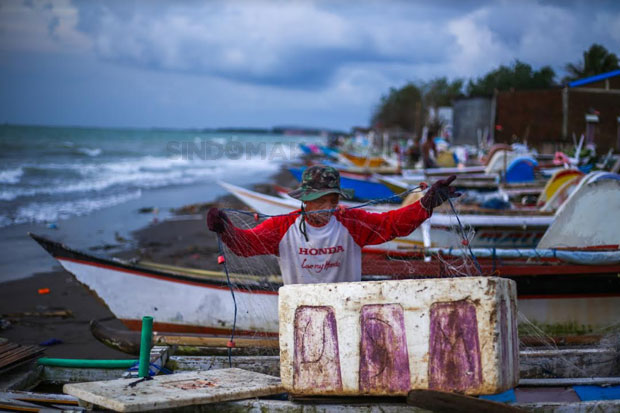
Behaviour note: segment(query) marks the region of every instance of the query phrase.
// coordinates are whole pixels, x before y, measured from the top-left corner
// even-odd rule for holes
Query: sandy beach
[[[122,329],[126,328],[113,315],[103,302],[70,274],[58,265],[55,270],[33,274],[31,277],[0,283],[0,317],[11,324],[0,332],[0,336],[21,344],[38,344],[55,339],[59,343],[48,346],[45,355],[51,357],[102,359],[135,357],[107,347],[94,338],[89,331],[89,321],[93,319],[104,321],[107,326]],[[204,269],[219,269],[217,262],[218,249],[215,236],[206,229],[205,220],[206,213],[211,206],[244,209],[248,209],[231,195],[218,197],[214,202],[178,206],[175,210],[177,216],[185,216],[189,219],[172,219],[153,222],[131,233],[133,239],[126,242],[130,247],[111,255],[122,258],[136,257],[162,263]],[[255,190],[273,194],[272,183],[284,186],[295,186],[298,182],[283,168],[278,174],[266,179],[265,183],[252,186]],[[22,313],[46,313],[67,310],[71,315],[63,317],[48,317],[41,315],[26,315]],[[105,248],[91,247],[90,252],[106,255]],[[69,240],[62,241],[79,249],[80,245]],[[38,294],[41,288],[50,289],[48,294]]]

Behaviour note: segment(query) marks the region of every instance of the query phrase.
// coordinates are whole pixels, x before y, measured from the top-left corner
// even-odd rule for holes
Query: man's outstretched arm
[[[430,187],[424,196],[419,201],[407,206],[383,213],[372,213],[359,209],[351,209],[343,212],[339,219],[345,225],[359,246],[382,244],[397,237],[406,236],[412,232],[428,218],[430,217],[434,208],[441,205],[446,199],[461,196],[450,184],[456,177],[452,176],[447,179],[438,181]]]
[[[285,232],[295,219],[295,215],[270,218],[253,228],[247,229],[241,229],[234,226],[226,214],[217,208],[211,208],[207,215],[207,225],[210,230],[221,235],[222,240],[231,250],[235,255],[247,257],[257,255],[264,255],[269,254],[278,255],[279,251],[279,244]]]

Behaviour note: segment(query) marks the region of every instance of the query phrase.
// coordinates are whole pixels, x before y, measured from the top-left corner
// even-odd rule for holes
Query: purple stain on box
[[[387,304],[383,305],[367,305],[362,307],[361,318],[361,332],[359,382],[360,390],[364,392],[383,392],[387,393],[406,392],[410,389],[410,374],[407,345],[405,333],[404,318],[402,306],[397,304]]]
[[[297,391],[312,390],[318,390],[326,392],[342,390],[342,385],[336,320],[333,308],[328,306],[300,306],[295,310],[294,331],[294,369],[293,386]]]
[[[435,303],[431,306],[430,316],[429,371],[429,388],[437,390],[463,392],[478,388],[482,383],[482,374],[477,321],[475,305],[467,301],[457,301],[453,302]]]

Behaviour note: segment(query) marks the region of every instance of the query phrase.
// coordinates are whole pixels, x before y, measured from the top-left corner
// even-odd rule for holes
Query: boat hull
[[[113,314],[132,330],[140,330],[143,315],[151,315],[154,319],[154,329],[158,331],[212,334],[228,334],[233,326],[234,306],[229,288],[225,286],[175,279],[168,279],[152,274],[124,269],[103,264],[58,257],[60,264],[81,282],[95,292],[107,305]],[[238,335],[278,335],[277,291],[264,290],[260,291],[236,288],[235,294],[238,308],[236,327]]]
[[[183,274],[180,267],[178,272],[168,272],[103,258],[70,249],[61,244],[32,235],[39,243],[82,283],[88,287],[106,303],[113,314],[132,330],[139,330],[143,315],[152,315],[155,320],[155,330],[166,332],[217,334],[229,334],[233,326],[234,306],[229,287],[223,277],[191,276]],[[555,327],[557,333],[564,328],[577,328],[584,332],[602,329],[617,322],[617,315],[620,309],[620,265],[597,266],[577,265],[561,265],[551,262],[537,264],[481,261],[482,274],[493,274],[516,280],[519,312],[529,321],[552,332]],[[247,276],[244,280],[233,277],[233,288],[238,307],[236,334],[242,336],[278,336],[278,289],[281,284],[263,277]],[[393,279],[449,276],[450,261],[426,262],[419,260],[387,260],[382,256],[364,253],[363,270],[365,276],[383,271],[384,277],[370,277],[370,279]]]

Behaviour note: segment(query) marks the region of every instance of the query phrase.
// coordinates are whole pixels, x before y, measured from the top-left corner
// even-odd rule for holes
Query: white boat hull
[[[225,333],[231,330],[233,326],[234,306],[230,289],[203,284],[159,279],[154,276],[145,275],[94,264],[65,259],[58,259],[64,268],[92,290],[107,304],[111,312],[127,326],[134,329],[140,325],[143,316],[148,315],[153,316],[156,329],[172,331],[212,334]],[[250,291],[237,289],[235,293],[238,309],[236,327],[239,334],[271,333],[278,334],[278,300],[277,291]]]
[[[97,294],[108,306],[112,313],[131,329],[139,329],[142,317],[149,314],[154,317],[156,330],[165,331],[216,334],[228,334],[233,326],[234,306],[230,291],[226,288],[159,279],[153,277],[92,264],[65,259],[59,259],[64,268]],[[603,328],[616,323],[620,300],[618,296],[590,298],[586,297],[561,297],[527,296],[518,298],[518,307],[522,316],[521,321],[527,320],[539,326],[570,325],[587,326],[592,329]],[[278,291],[251,291],[237,288],[235,292],[238,309],[236,328],[238,335],[263,335],[278,336]]]

